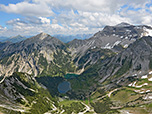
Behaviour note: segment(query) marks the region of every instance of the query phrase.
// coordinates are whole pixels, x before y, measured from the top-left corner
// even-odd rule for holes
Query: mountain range
[[[0,42],[9,42],[16,43],[24,40],[27,39],[27,38],[20,35],[16,35],[18,36],[10,37],[2,37],[0,38]]]
[[[0,43],[0,75],[2,80],[0,82],[0,112],[5,113],[9,112],[13,113],[52,114],[63,114],[61,113],[69,114],[73,113],[84,114],[92,114],[96,113],[103,114],[125,114],[129,113],[136,114],[152,114],[152,90],[151,86],[152,76],[152,27],[145,25],[141,25],[137,26],[126,23],[121,23],[115,26],[105,26],[103,30],[96,33],[87,39],[75,39],[69,42],[65,43],[56,38],[45,33],[41,33],[30,38],[14,43],[8,42]],[[64,82],[67,82],[66,87],[70,88],[66,93],[60,93],[58,86]]]
[[[62,42],[67,43],[75,39],[81,39],[82,40],[90,38],[93,34],[83,34],[69,35],[65,35],[59,34],[57,35],[53,35],[53,37],[55,37],[62,41]]]
[[[82,40],[90,38],[93,34],[80,34],[72,35],[68,35],[56,34],[58,35],[54,35],[52,36],[58,39],[65,43],[69,42],[75,39],[81,39]],[[28,36],[24,37],[26,36],[16,35],[18,36],[8,37],[0,37],[0,42],[9,42],[16,43],[22,41],[31,37],[32,36]]]

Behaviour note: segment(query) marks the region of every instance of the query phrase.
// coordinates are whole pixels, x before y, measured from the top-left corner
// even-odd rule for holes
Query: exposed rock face
[[[151,70],[152,61],[151,57],[152,59],[152,37],[148,36],[150,37],[144,37],[138,40],[132,44],[126,49],[114,57],[110,60],[104,63],[99,72],[102,80],[100,80],[101,82],[103,81],[110,76],[128,76],[143,75],[147,73],[148,73],[149,70]]]
[[[38,111],[37,107],[40,107],[39,103],[43,106],[41,111],[44,113],[49,111],[50,110],[55,111],[59,111],[55,105],[57,102],[52,98],[47,89],[51,84],[51,88],[49,90],[54,91],[52,88],[56,86],[57,91],[58,84],[55,83],[61,83],[64,79],[71,82],[73,89],[66,94],[71,98],[80,99],[84,99],[92,96],[97,98],[94,100],[105,100],[102,98],[113,97],[119,92],[127,88],[134,92],[131,95],[141,94],[138,99],[133,100],[133,102],[129,102],[127,101],[125,105],[124,104],[120,105],[119,100],[114,103],[116,109],[122,108],[121,106],[137,106],[136,100],[141,100],[141,96],[145,100],[144,103],[148,103],[148,101],[152,98],[150,93],[152,77],[151,78],[152,70],[152,39],[151,35],[152,28],[148,26],[134,26],[126,23],[122,23],[115,26],[107,26],[101,31],[97,33],[89,39],[85,40],[74,40],[66,44],[55,38],[47,34],[43,33],[23,41],[19,43],[3,43],[5,44],[0,43],[0,76],[10,76],[4,79],[0,85],[0,99],[6,98],[2,101],[5,105],[5,101],[10,100],[12,104],[17,102],[21,104],[22,103],[32,109],[36,111]],[[49,76],[62,76],[68,73],[75,73],[76,71],[83,74],[76,77],[74,76],[69,79],[58,77],[46,77]],[[38,83],[33,76],[47,76],[45,77],[40,77],[39,82],[44,82],[45,86]],[[43,108],[48,107],[45,112],[44,112]],[[150,87],[143,88],[148,85]],[[129,92],[126,96],[130,95]],[[97,96],[95,94],[97,91]],[[106,93],[107,95],[102,94]],[[57,92],[53,92],[56,94]],[[108,91],[110,91],[108,95]],[[110,105],[112,104],[110,101]],[[112,109],[112,107],[108,109]],[[24,72],[26,73],[19,73]],[[118,96],[119,99],[119,93]]]
[[[74,40],[68,43],[69,50],[72,51],[72,55],[74,59],[76,58],[80,58],[78,59],[77,59],[76,63],[79,63],[79,61],[82,57],[88,53],[88,50],[93,49],[91,50],[100,49],[109,49],[115,52],[120,52],[134,42],[138,39],[139,39],[144,36],[152,35],[151,32],[152,32],[152,28],[148,26],[143,25],[141,26],[136,26],[125,23],[122,23],[115,26],[106,26],[103,30],[98,32],[92,37],[88,39],[84,40]],[[90,62],[92,62],[91,59]]]
[[[101,31],[100,31],[90,38],[85,40],[78,40],[76,39],[72,41],[67,44],[65,44],[59,40],[47,34],[43,33],[37,35],[33,37],[17,43],[9,44],[1,44],[3,45],[0,49],[0,75],[10,75],[14,72],[16,71],[21,72],[25,72],[30,74],[34,74],[35,76],[40,75],[50,75],[57,76],[66,74],[68,72],[77,72],[82,73],[85,69],[88,66],[94,64],[100,59],[103,54],[106,54],[115,52],[119,53],[126,48],[131,44],[142,37],[143,36],[151,35],[152,28],[148,26],[134,26],[126,23],[122,23],[115,26],[107,26]],[[106,50],[105,53],[104,52],[103,50]],[[111,56],[110,54],[108,55]]]
[[[90,39],[82,40],[74,40],[68,43],[71,48],[79,48],[85,45],[86,46],[89,48],[91,47],[93,48],[94,46],[106,49],[111,49],[115,46],[119,44],[120,44],[125,47],[130,46],[128,45],[132,43],[143,36],[147,36],[151,34],[152,28],[148,26],[143,25],[141,26],[136,26],[125,23],[122,23],[115,26],[105,26],[103,30],[98,32],[92,37]],[[76,45],[73,45],[74,44]]]
[[[11,99],[11,100],[15,100],[14,101],[18,99],[25,99],[23,95],[21,94],[23,93],[18,92],[20,91],[16,89],[18,89],[16,86],[16,85],[23,89],[25,89],[26,92],[26,90],[29,91],[34,92],[37,90],[31,89],[35,87],[34,86],[37,86],[34,84],[37,84],[38,87],[38,84],[35,79],[35,78],[27,74],[23,75],[25,76],[24,79],[27,82],[31,84],[33,84],[33,87],[29,87],[26,85],[21,81],[21,77],[15,77],[17,76],[15,72],[14,75],[8,78],[7,77],[1,85],[0,83],[0,90],[3,91],[4,95]]]
[[[25,51],[25,54],[29,55],[28,54],[30,53],[35,51],[35,50],[39,51],[44,50],[48,48],[48,50],[52,50],[50,51],[56,50],[65,46],[64,43],[63,43],[59,40],[55,38],[50,36],[50,35],[43,33],[39,34],[38,35],[28,39],[21,42],[12,44],[6,47],[2,53],[3,56],[7,56],[8,54],[12,54],[16,52]]]
[[[46,87],[40,85],[33,76],[26,73],[22,73],[16,72],[12,75],[10,76],[5,78],[5,80],[1,83],[0,84],[0,103],[2,110],[1,108],[2,113],[4,111],[2,107],[3,107],[11,112],[14,111],[17,113],[18,112],[27,112],[32,114],[36,113],[40,113],[40,108],[42,108],[41,113],[44,113],[48,111],[53,110],[53,106],[54,108],[56,104],[55,102],[56,102],[55,98],[52,98]]]
[[[0,42],[0,52],[2,50],[9,45],[13,43],[10,42],[3,42],[5,43]]]
[[[54,67],[60,68],[60,65],[58,65],[58,62],[61,61],[66,58],[68,59],[67,61],[63,61],[65,65],[67,63],[68,63],[70,68],[71,61],[69,56],[69,58],[67,57],[69,53],[65,51],[66,47],[64,43],[63,43],[59,40],[47,34],[43,33],[28,39],[19,43],[15,43],[8,46],[1,51],[1,54],[0,59],[1,57],[0,66],[0,75],[10,75],[14,72],[16,71],[21,72],[25,72],[30,74],[34,74],[36,76],[42,74],[47,74],[47,70],[49,73],[49,69],[54,69]],[[58,74],[54,72],[54,76]],[[58,58],[60,58],[60,60],[55,60]]]
[[[115,26],[105,26],[103,30],[98,32],[92,37],[90,39],[82,40],[74,40],[68,43],[70,48],[75,48],[79,49],[81,47],[87,46],[87,48],[94,47],[95,45],[95,49],[97,47],[107,49],[111,49],[115,46],[119,44],[120,44],[125,47],[127,47],[132,43],[143,36],[147,36],[151,34],[152,29],[151,27],[143,25],[141,26],[136,26],[125,23],[122,23]],[[79,51],[78,49],[77,51]]]

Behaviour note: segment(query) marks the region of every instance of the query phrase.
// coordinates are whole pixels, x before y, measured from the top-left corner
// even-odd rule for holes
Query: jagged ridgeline
[[[16,113],[20,112],[25,113],[40,114],[48,112],[58,114],[63,113],[67,113],[67,114],[83,112],[94,113],[108,114],[127,113],[128,110],[135,114],[134,109],[140,109],[136,113],[141,114],[139,113],[147,114],[151,113],[151,102],[152,104],[151,95],[152,90],[151,88],[152,52],[152,28],[144,25],[136,26],[125,23],[122,23],[115,26],[106,26],[103,30],[98,32],[88,39],[82,40],[76,39],[67,43],[62,42],[56,38],[44,33],[41,33],[35,36],[20,42],[14,43],[7,42],[3,43],[0,43],[0,77],[6,77],[4,81],[1,82],[0,87],[0,112],[5,113],[11,112],[12,113]],[[64,81],[68,86],[68,90],[64,93],[60,93],[62,89],[62,85]]]
[[[59,40],[47,34],[43,33],[42,33],[38,35],[21,42],[17,43],[10,44],[9,46],[6,46],[6,48],[0,52],[0,59],[1,57],[0,64],[1,68],[0,73],[2,75],[10,75],[14,72],[16,71],[21,72],[25,72],[31,74],[35,76],[47,76],[45,75],[54,76],[62,76],[68,72],[74,72],[75,68],[75,67],[70,56],[70,52],[68,52],[66,48],[67,48],[66,45]]]
[[[21,72],[25,72],[31,74],[35,76],[47,76],[45,75],[54,76],[63,76],[68,73],[75,73],[79,74],[83,72],[87,66],[89,66],[96,63],[101,57],[104,58],[104,54],[109,56],[113,55],[112,52],[119,52],[126,48],[132,43],[143,36],[146,36],[151,33],[149,31],[152,29],[148,26],[135,26],[124,23],[114,26],[107,26],[101,31],[100,31],[90,38],[85,40],[74,40],[66,44],[62,42],[56,38],[50,36],[50,35],[43,33],[37,35],[33,37],[20,42],[15,43],[11,44],[8,43],[4,44],[0,44],[4,46],[2,46],[0,52],[0,75],[2,76],[7,75],[7,76],[12,74],[12,73],[16,71]],[[102,49],[106,51],[102,51],[102,50]]]

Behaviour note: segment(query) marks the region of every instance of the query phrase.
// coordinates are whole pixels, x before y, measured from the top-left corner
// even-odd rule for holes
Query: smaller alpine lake
[[[67,81],[64,81],[58,85],[58,90],[59,92],[64,94],[65,93],[69,91],[70,89],[71,91],[71,83]]]

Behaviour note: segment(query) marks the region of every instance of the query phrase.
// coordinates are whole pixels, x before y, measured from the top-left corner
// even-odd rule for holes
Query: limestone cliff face
[[[10,45],[5,47],[0,53],[1,56],[0,57],[1,58],[0,63],[0,76],[4,75],[8,76],[13,74],[12,73],[16,71],[21,72],[25,72],[31,74],[32,74],[35,76],[44,74],[53,75],[59,75],[56,71],[57,70],[61,70],[58,72],[62,71],[62,67],[63,67],[68,64],[69,68],[72,64],[69,56],[69,52],[66,51],[66,47],[64,43],[63,43],[59,40],[44,33],[42,33],[38,35],[28,39],[19,43],[10,44]],[[64,75],[63,71],[61,74],[62,75]],[[69,69],[66,69],[66,71],[64,68],[65,72]]]
[[[101,65],[100,70],[98,70],[101,77],[100,79],[101,82],[108,78],[115,77],[135,76],[141,76],[148,73],[148,72],[152,70],[152,37],[148,36],[150,37],[143,37],[132,44],[126,49],[120,53],[111,58],[111,59],[106,61]]]
[[[81,66],[79,63],[83,60],[81,59],[87,56],[91,49],[94,54],[93,55],[93,57],[91,53],[88,58],[89,59],[88,62],[83,62],[83,64],[86,64],[84,67],[88,65],[87,64],[92,63],[95,63],[94,59],[95,57],[98,61],[101,56],[99,58],[98,51],[96,51],[96,55],[95,52],[95,50],[101,50],[101,49],[105,50],[112,50],[113,52],[120,53],[123,49],[128,48],[128,46],[144,36],[147,36],[152,35],[152,29],[150,26],[142,25],[137,26],[131,25],[127,23],[121,23],[115,26],[105,26],[103,30],[98,32],[91,37],[91,38],[84,40],[80,40],[76,39],[68,43],[68,48],[70,52],[71,50],[71,57],[72,55],[74,62],[75,60],[75,64],[81,67]],[[101,53],[100,55],[102,55]]]

